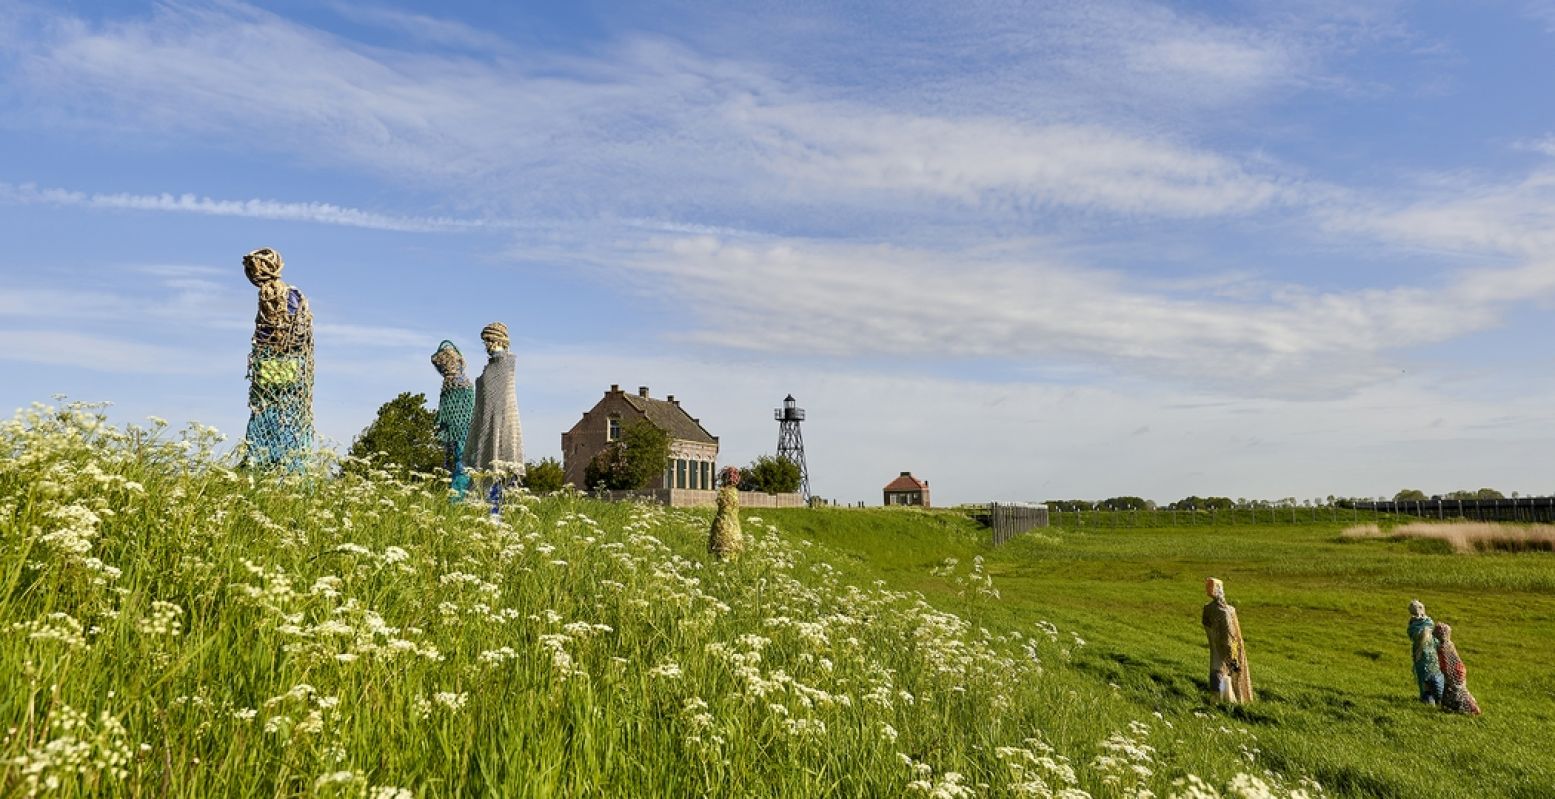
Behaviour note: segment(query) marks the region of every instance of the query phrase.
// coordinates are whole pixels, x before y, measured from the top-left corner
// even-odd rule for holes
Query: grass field
[[[1339,535],[1349,521],[1335,524],[1044,530],[995,549],[984,545],[981,530],[950,515],[837,512],[775,514],[780,524],[843,554],[835,560],[860,573],[875,573],[954,608],[959,600],[955,586],[928,573],[944,557],[981,557],[1002,598],[974,609],[981,621],[997,629],[1041,618],[1083,635],[1089,643],[1076,654],[1075,665],[1144,710],[1179,720],[1207,708],[1200,689],[1208,655],[1198,619],[1204,577],[1221,577],[1242,619],[1260,703],[1228,713],[1257,734],[1260,761],[1275,768],[1310,774],[1337,795],[1414,797],[1555,796],[1555,755],[1549,744],[1555,716],[1555,557],[1546,552],[1454,554],[1448,541],[1345,540]],[[1445,715],[1415,703],[1405,629],[1408,600],[1419,597],[1436,619],[1450,622],[1469,670],[1469,685],[1486,712],[1480,719]]]
[[[906,511],[746,511],[747,552],[733,564],[706,555],[708,512],[516,495],[494,519],[478,504],[452,504],[435,483],[401,484],[385,476],[259,475],[229,468],[212,430],[112,429],[89,407],[30,409],[0,428],[0,795],[209,797],[678,796],[1092,797],[1547,796],[1554,781],[1541,733],[1551,728],[1549,554],[1451,556],[1440,542],[1345,541],[1321,525],[1245,529],[1046,531],[992,550],[964,516]],[[1457,626],[1484,719],[1446,718],[1411,702],[1402,607],[1414,595]],[[1198,689],[1206,659],[1197,617],[1204,574],[1223,577],[1241,610],[1263,703],[1244,709],[1207,705]]]

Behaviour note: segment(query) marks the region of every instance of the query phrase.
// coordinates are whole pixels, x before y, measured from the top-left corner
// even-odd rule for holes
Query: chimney
[[[620,388],[619,384],[612,384],[608,393],[613,394],[620,393]]]
[[[667,395],[667,401],[678,406],[678,403],[674,395]]]
[[[910,477],[911,473],[908,471],[903,471],[899,473],[901,477]]]
[[[638,386],[638,395],[643,398],[647,398],[649,395],[649,386]]]

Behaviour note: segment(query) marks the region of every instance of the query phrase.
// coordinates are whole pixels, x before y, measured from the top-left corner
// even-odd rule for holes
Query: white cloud
[[[1162,141],[1124,134],[1095,125],[1020,125],[997,119],[948,119],[884,114],[852,108],[821,106],[752,107],[735,111],[735,117],[772,156],[771,171],[789,178],[805,190],[875,190],[891,195],[946,197],[980,208],[1065,207],[1128,214],[1176,216],[1238,215],[1262,209],[1280,193],[1278,181],[1249,173],[1231,159]]]
[[[1155,132],[1131,131],[1099,122],[1028,123],[994,116],[893,111],[851,100],[821,99],[829,91],[782,81],[741,62],[704,58],[657,39],[628,38],[589,58],[538,54],[486,60],[366,47],[243,5],[208,7],[163,6],[151,20],[94,27],[75,22],[28,45],[20,80],[54,110],[68,106],[73,124],[199,134],[238,146],[281,150],[295,158],[330,162],[341,159],[409,181],[430,180],[463,188],[465,201],[490,203],[519,212],[542,205],[551,212],[659,216],[666,204],[695,207],[738,205],[759,194],[767,206],[841,205],[869,214],[892,196],[951,199],[978,211],[1063,207],[1135,215],[1192,216],[1245,213],[1263,208],[1282,192],[1282,180]],[[53,201],[316,221],[395,230],[464,229],[480,222],[393,217],[321,203],[234,202],[189,196],[78,196],[63,192]],[[1201,81],[1211,62],[1229,70],[1261,70],[1252,45],[1225,42],[1200,29],[1192,40],[1175,38],[1140,56],[1152,71],[1177,70]]]
[[[676,298],[676,307],[693,309],[701,325],[688,331],[698,342],[778,355],[884,357],[926,364],[936,359],[983,359],[1008,366],[1050,361],[1096,364],[1254,395],[1314,398],[1351,390],[1398,374],[1386,356],[1405,348],[1444,341],[1497,325],[1506,304],[1555,295],[1555,272],[1546,265],[1469,271],[1433,284],[1344,292],[1316,292],[1288,286],[1253,300],[1175,296],[1116,272],[1080,267],[1024,250],[942,251],[797,240],[733,240],[704,236],[659,240],[656,249],[628,261],[648,292]]]
[[[414,232],[468,231],[496,225],[483,221],[440,217],[407,217],[383,214],[321,202],[283,202],[261,199],[237,200],[218,200],[189,193],[169,194],[88,193],[56,188],[41,188],[28,184],[16,185],[0,182],[0,202],[98,209],[184,213],[339,225],[389,231]]]
[[[385,8],[376,8],[353,3],[332,2],[327,5],[331,10],[349,20],[402,34],[425,42],[468,50],[485,51],[501,51],[511,49],[501,37],[457,21]]]
[[[1409,201],[1348,202],[1325,207],[1315,212],[1330,230],[1373,235],[1400,245],[1520,259],[1540,263],[1555,251],[1555,169],[1540,168],[1510,182],[1459,176],[1441,177],[1418,187]]]

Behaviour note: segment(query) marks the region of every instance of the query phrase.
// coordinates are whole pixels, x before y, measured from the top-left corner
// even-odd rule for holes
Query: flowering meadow
[[[342,474],[326,462],[301,475],[238,470],[209,427],[110,426],[100,407],[77,404],[26,409],[0,427],[0,789],[5,796],[315,796],[384,799],[456,795],[535,796],[1314,797],[1326,795],[1316,782],[1266,769],[1254,734],[1218,707],[1174,717],[1144,713],[1071,663],[1088,641],[1042,620],[990,630],[883,582],[856,581],[829,562],[829,549],[793,537],[746,511],[746,552],[732,564],[706,556],[708,513],[595,502],[570,494],[510,500],[500,517],[450,499],[435,480],[399,483],[384,473]],[[955,586],[967,608],[998,601],[999,585],[976,562],[945,564],[933,578]]]

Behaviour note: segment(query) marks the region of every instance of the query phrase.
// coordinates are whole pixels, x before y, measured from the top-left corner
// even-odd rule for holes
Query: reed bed
[[[1555,551],[1555,526],[1545,525],[1527,526],[1485,522],[1458,522],[1446,523],[1412,522],[1384,530],[1376,524],[1355,525],[1342,531],[1341,536],[1350,539],[1383,538],[1395,540],[1416,539],[1445,541],[1455,552],[1502,551],[1518,552],[1535,551]]]

